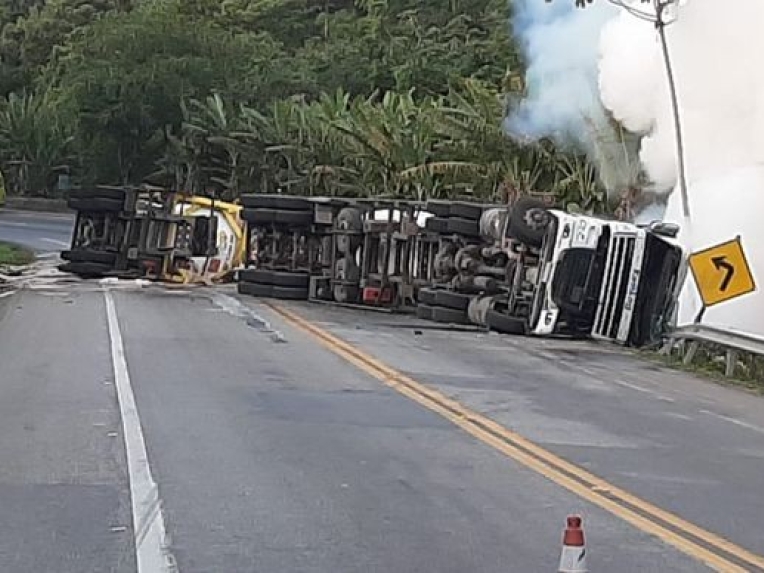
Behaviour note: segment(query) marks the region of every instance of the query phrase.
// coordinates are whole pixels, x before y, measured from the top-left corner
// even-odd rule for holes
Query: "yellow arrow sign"
[[[740,237],[692,254],[689,259],[689,264],[705,306],[709,307],[741,296],[756,291],[756,285],[742,246]]]

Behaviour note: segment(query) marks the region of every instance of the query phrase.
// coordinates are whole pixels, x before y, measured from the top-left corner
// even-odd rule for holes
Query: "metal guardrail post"
[[[676,347],[682,343],[687,346],[682,361],[687,366],[693,362],[702,344],[712,344],[724,348],[725,358],[725,377],[733,377],[741,354],[749,354],[764,357],[764,339],[753,335],[721,328],[699,324],[694,324],[680,327],[668,334],[668,339],[660,351],[661,355],[670,355]]]

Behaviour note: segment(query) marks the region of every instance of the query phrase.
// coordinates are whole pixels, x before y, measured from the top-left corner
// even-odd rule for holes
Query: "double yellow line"
[[[424,385],[394,369],[308,321],[297,314],[278,305],[268,305],[278,314],[291,324],[312,335],[331,351],[405,396],[447,419],[477,439],[582,498],[604,509],[641,530],[654,536],[718,571],[734,573],[760,570],[764,571],[764,558],[627,492],[548,451],[523,437],[437,391]]]

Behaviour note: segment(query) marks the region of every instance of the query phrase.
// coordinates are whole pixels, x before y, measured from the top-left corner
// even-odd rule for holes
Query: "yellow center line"
[[[324,346],[358,368],[409,398],[447,419],[477,439],[539,474],[645,532],[654,536],[718,571],[733,573],[751,571],[750,566],[764,570],[764,558],[619,488],[599,477],[573,464],[441,393],[407,376],[312,323],[292,311],[270,303],[271,308],[288,322],[318,339]],[[743,567],[729,559],[730,557],[748,567]]]

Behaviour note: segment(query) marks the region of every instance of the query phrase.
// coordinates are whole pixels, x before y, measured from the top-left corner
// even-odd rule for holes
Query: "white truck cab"
[[[582,335],[627,345],[641,346],[654,340],[662,332],[676,297],[678,276],[684,259],[682,249],[671,240],[679,230],[668,225],[654,224],[648,227],[549,209],[545,233],[536,258],[530,257],[525,269],[526,287],[532,287],[532,304],[528,319],[528,329],[531,334],[548,336],[557,334]]]

